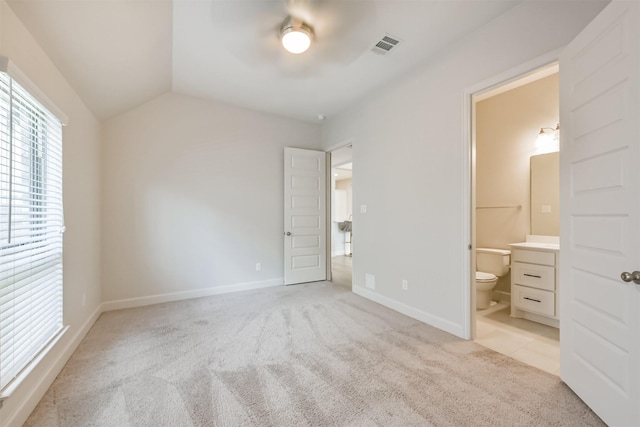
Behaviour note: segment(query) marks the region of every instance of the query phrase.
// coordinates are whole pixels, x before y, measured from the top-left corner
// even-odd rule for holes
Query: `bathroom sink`
[[[348,232],[352,231],[352,221],[343,221],[338,224],[338,226],[341,231]]]

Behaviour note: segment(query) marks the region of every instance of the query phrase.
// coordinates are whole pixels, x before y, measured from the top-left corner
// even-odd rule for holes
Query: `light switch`
[[[366,204],[362,204],[360,207],[360,213],[367,213],[367,206]]]

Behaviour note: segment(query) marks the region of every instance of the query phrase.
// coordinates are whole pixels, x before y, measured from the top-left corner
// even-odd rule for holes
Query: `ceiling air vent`
[[[385,34],[371,49],[374,53],[382,55],[386,55],[388,53],[400,43],[400,39],[394,36],[388,35],[390,34]]]

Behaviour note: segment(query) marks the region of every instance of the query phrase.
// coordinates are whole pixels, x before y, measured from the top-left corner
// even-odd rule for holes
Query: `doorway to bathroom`
[[[331,152],[331,230],[330,234],[331,262],[331,280],[334,284],[351,289],[352,283],[353,237],[353,219],[352,174],[353,170],[352,155],[353,145],[350,143]]]
[[[559,66],[555,63],[540,68],[502,84],[472,95],[471,191],[472,195],[471,254],[471,312],[472,336],[477,343],[558,376],[560,369],[559,323],[557,293],[557,257],[559,246]],[[486,262],[487,253],[496,258],[497,268]]]

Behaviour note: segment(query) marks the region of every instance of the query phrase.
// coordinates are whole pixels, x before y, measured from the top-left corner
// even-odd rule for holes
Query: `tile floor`
[[[476,342],[493,350],[555,375],[560,375],[560,358],[559,329],[528,320],[510,317],[510,305],[504,302],[500,302],[488,309],[476,311]]]
[[[476,311],[476,342],[493,350],[555,375],[559,375],[560,365],[559,330],[552,327],[523,319],[510,318],[510,307],[508,303],[500,302],[488,309]],[[352,257],[342,256],[332,257],[332,283],[351,288],[352,274]]]

